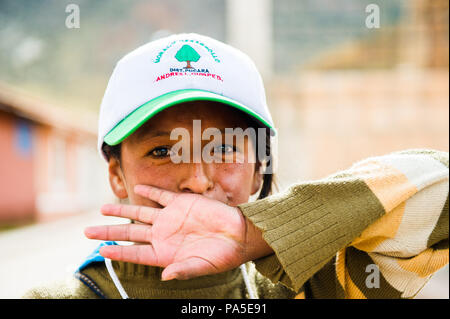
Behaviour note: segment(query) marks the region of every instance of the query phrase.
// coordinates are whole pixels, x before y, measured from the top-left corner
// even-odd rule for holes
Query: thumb
[[[175,279],[180,280],[185,280],[214,273],[218,273],[217,268],[213,264],[206,260],[202,258],[198,257],[193,257],[181,262],[173,263],[166,267],[162,273],[161,280],[164,281]]]

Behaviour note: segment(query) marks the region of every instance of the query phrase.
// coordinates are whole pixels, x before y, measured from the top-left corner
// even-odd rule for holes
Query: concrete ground
[[[0,232],[1,259],[0,266],[0,298],[20,298],[24,292],[33,287],[70,276],[76,268],[80,265],[82,260],[96,248],[99,242],[85,238],[83,232],[84,228],[91,225],[124,223],[124,221],[118,218],[102,216],[99,212],[90,212],[66,217],[54,221],[50,221],[7,231]]]
[[[101,216],[99,212],[89,212],[52,221],[7,231],[0,232],[1,257],[0,264],[0,298],[20,298],[25,291],[40,284],[44,284],[55,280],[59,280],[71,275],[84,258],[98,245],[98,241],[89,240],[84,237],[83,230],[86,226],[104,224],[112,224],[123,223],[122,219]],[[449,272],[448,266],[437,273],[419,294],[416,298],[449,298]]]

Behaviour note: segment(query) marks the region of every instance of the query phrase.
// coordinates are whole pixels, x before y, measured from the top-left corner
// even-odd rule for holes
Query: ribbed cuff
[[[245,216],[250,219],[255,226],[262,230],[264,238],[274,251],[275,255],[268,256],[254,261],[257,269],[260,273],[275,282],[279,281],[293,288],[297,291],[341,249],[347,245],[375,220],[384,214],[383,206],[362,180],[347,180],[338,181],[325,180],[316,182],[299,184],[289,189],[286,193],[273,196],[251,203],[243,204],[239,206]]]

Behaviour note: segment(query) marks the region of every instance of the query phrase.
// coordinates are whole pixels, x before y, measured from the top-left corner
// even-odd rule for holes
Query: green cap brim
[[[169,107],[185,102],[204,100],[219,102],[229,105],[246,113],[266,126],[271,129],[273,134],[277,134],[275,128],[268,122],[258,114],[244,105],[231,99],[218,94],[202,90],[192,89],[185,89],[171,92],[158,97],[140,106],[115,126],[104,138],[105,143],[112,146],[120,143],[133,133],[147,121],[158,113]]]

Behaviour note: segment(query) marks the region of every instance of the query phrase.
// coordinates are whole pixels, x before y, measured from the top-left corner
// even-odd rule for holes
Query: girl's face
[[[218,200],[232,206],[247,202],[250,196],[258,191],[262,182],[262,177],[255,163],[255,146],[244,134],[244,143],[237,144],[234,137],[232,145],[225,144],[225,128],[241,128],[245,130],[248,126],[246,119],[241,112],[221,104],[207,101],[197,101],[177,105],[169,108],[159,113],[122,142],[121,149],[121,161],[111,158],[109,162],[110,183],[115,194],[121,199],[128,198],[131,204],[150,206],[158,206],[155,203],[134,193],[134,186],[139,184],[150,185],[176,192],[187,192],[201,194],[210,198]],[[199,154],[194,153],[193,140],[193,120],[201,120],[201,133],[208,128],[218,128],[222,133],[222,141],[213,147],[216,152],[220,152],[221,162],[206,163],[201,157],[201,149]],[[189,132],[189,145],[191,157],[187,163],[174,163],[170,156],[172,146],[181,140],[170,140],[171,131],[177,128],[183,128]],[[210,140],[201,140],[201,148],[213,140],[212,136]],[[230,164],[229,158],[234,159]],[[197,155],[197,161],[193,160]]]

